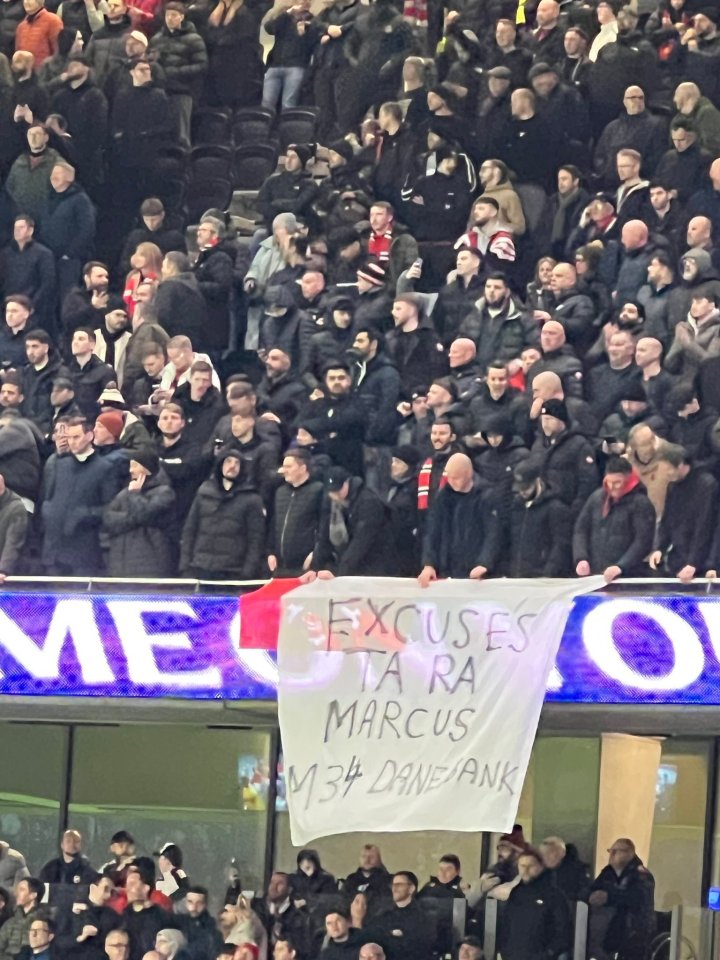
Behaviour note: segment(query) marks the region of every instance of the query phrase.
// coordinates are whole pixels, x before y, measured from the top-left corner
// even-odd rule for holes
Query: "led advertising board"
[[[0,593],[0,695],[31,696],[171,697],[189,699],[274,700],[278,675],[273,651],[242,648],[240,644],[241,598],[226,596],[127,595],[23,593]],[[712,596],[619,597],[590,595],[575,600],[545,697],[548,702],[720,705],[720,599]]]

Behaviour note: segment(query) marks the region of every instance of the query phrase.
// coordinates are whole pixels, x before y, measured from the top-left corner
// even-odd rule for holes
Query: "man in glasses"
[[[633,840],[621,837],[615,841],[608,850],[609,862],[592,884],[589,902],[591,908],[589,956],[598,955],[592,951],[598,946],[610,954],[617,954],[619,960],[640,960],[644,957],[654,929],[654,878],[637,855]],[[594,935],[598,942],[592,943]]]

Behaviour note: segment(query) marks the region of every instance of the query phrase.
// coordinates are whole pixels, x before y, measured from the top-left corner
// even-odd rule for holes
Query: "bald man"
[[[662,368],[663,346],[658,339],[651,337],[643,337],[638,340],[635,349],[635,361],[641,372],[641,382],[649,401],[658,412],[663,410],[665,400],[677,379]]]
[[[536,12],[536,28],[526,40],[528,47],[532,51],[534,62],[542,62],[550,64],[560,63],[564,59],[563,31],[559,24],[561,9],[556,0],[540,0]]]
[[[468,403],[477,392],[482,380],[482,371],[477,362],[477,350],[474,341],[468,338],[463,337],[452,340],[448,352],[448,361],[450,369],[449,377],[457,386],[459,400],[464,403]]]
[[[423,542],[422,555],[423,568],[418,578],[419,585],[424,588],[436,580],[450,577],[456,578],[482,579],[495,567],[499,559],[502,545],[502,527],[497,511],[485,503],[469,456],[457,452],[449,458],[445,472],[447,483],[437,494],[430,508]]]
[[[531,428],[539,427],[540,412],[544,402],[551,399],[564,400],[570,417],[572,427],[579,433],[587,437],[594,437],[597,433],[599,422],[586,401],[576,397],[565,397],[562,384],[559,376],[551,371],[545,371],[540,373],[534,378],[532,386],[532,403],[530,411]]]
[[[550,288],[553,294],[554,306],[552,313],[554,319],[561,322],[565,331],[566,340],[581,357],[592,345],[596,337],[595,325],[596,313],[592,299],[577,289],[577,272],[572,264],[563,262],[555,265],[552,270],[550,281]]]
[[[615,302],[619,304],[636,300],[640,288],[646,283],[648,267],[654,251],[649,242],[649,233],[647,225],[641,220],[634,219],[628,221],[623,225],[621,235],[622,257],[616,283]]]
[[[622,148],[632,148],[642,155],[644,172],[652,173],[657,163],[667,147],[667,128],[662,118],[656,117],[646,109],[646,96],[642,88],[636,85],[632,85],[625,89],[623,100],[624,111],[606,125],[596,145],[593,160],[596,173],[605,187],[616,186],[618,178],[616,167],[617,151]]]
[[[703,96],[698,86],[691,82],[684,82],[679,84],[674,93],[674,103],[676,108],[681,115],[692,121],[695,127],[700,145],[714,156],[718,156],[720,152],[720,112],[707,97]]]
[[[526,381],[526,391],[531,394],[534,378],[542,372],[551,371],[560,377],[566,396],[583,397],[583,371],[582,364],[572,347],[567,343],[565,328],[559,320],[549,320],[541,327],[540,336],[542,357],[533,364],[528,371]]]
[[[713,243],[712,236],[713,232],[712,221],[706,216],[696,216],[691,218],[687,226],[686,241],[688,248],[699,248],[707,250],[711,250]]]

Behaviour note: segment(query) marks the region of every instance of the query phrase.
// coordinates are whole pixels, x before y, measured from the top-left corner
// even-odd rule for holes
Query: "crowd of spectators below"
[[[0,573],[242,579],[307,573],[418,576],[422,586],[442,577],[634,575],[713,576],[720,561],[717,516],[720,455],[720,6],[696,0],[638,1],[618,9],[613,0],[455,2],[331,0],[315,15],[308,0],[266,6],[257,1],[63,0],[53,12],[40,0],[2,0],[0,10],[0,290],[6,311],[0,342]],[[254,119],[267,123],[267,150],[279,149],[273,122],[299,103],[316,104],[313,141],[284,144],[282,168],[266,176],[255,201],[261,219],[241,238],[226,202],[203,213],[193,235],[182,196],[212,195],[212,175],[179,184],[169,171],[184,163],[223,162],[230,146],[202,141],[211,119],[237,124],[259,100]],[[275,41],[264,66],[261,29]]]
[[[64,832],[59,856],[46,863],[34,877],[21,853],[0,841],[0,960],[271,960],[434,960],[451,956],[460,960],[483,960],[482,942],[487,898],[495,900],[499,911],[498,946],[504,960],[555,960],[570,955],[576,904],[583,901],[590,907],[589,957],[644,960],[655,929],[654,878],[637,855],[631,839],[619,838],[609,850],[609,860],[594,881],[573,847],[556,836],[545,838],[536,850],[527,843],[519,825],[498,839],[496,862],[472,883],[462,879],[460,858],[453,854],[441,856],[436,873],[422,887],[413,871],[387,871],[377,845],[367,844],[361,850],[358,869],[341,881],[324,870],[316,850],[300,850],[294,873],[273,872],[266,891],[253,896],[242,891],[240,878],[234,875],[217,918],[210,913],[207,887],[194,885],[183,867],[183,852],[175,843],[164,844],[153,858],[136,855],[133,836],[120,830],[110,840],[111,860],[96,870],[82,853],[82,837],[75,829]],[[452,903],[462,901],[464,929],[458,930]]]

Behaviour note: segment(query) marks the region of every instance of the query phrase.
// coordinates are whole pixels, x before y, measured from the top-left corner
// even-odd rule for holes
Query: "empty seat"
[[[284,154],[288,145],[292,143],[299,143],[314,142],[317,122],[317,116],[314,109],[306,107],[284,109],[279,118],[278,125],[278,133],[281,151]]]
[[[233,139],[236,146],[248,143],[266,142],[269,138],[271,129],[275,118],[273,111],[260,107],[244,107],[235,111],[232,123],[232,129]]]
[[[204,212],[210,208],[216,208],[226,211],[232,199],[232,185],[228,179],[209,179],[193,180],[188,186],[186,194],[186,204],[188,216],[190,223],[197,223]]]
[[[232,159],[232,150],[230,146],[218,144],[202,144],[193,148],[190,155],[190,162],[191,178],[195,181],[206,178],[211,179],[229,179]]]
[[[275,172],[277,166],[278,152],[276,145],[272,144],[255,143],[242,145],[235,148],[232,167],[232,182],[235,189],[258,190],[269,175]]]
[[[192,123],[192,139],[194,144],[229,144],[231,139],[230,113],[215,109],[200,109],[193,112]]]

